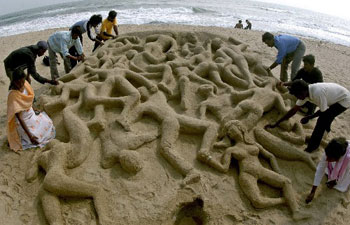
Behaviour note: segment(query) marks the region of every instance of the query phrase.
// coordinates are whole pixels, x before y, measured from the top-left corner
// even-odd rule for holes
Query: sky
[[[258,1],[269,2],[277,4],[293,6],[294,7],[306,9],[336,16],[344,18],[350,19],[350,12],[349,14],[350,6],[350,1],[348,0],[256,0]]]

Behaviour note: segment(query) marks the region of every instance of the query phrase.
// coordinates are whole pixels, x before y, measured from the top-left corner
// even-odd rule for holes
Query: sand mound
[[[260,55],[252,51],[247,44],[232,38],[206,33],[153,31],[127,34],[110,41],[74,69],[71,73],[61,77],[61,84],[51,90],[43,90],[38,101],[54,121],[57,129],[57,138],[44,149],[34,151],[26,170],[26,182],[20,183],[28,188],[23,195],[29,205],[36,205],[40,216],[33,222],[28,214],[21,214],[25,223],[50,224],[215,224],[280,224],[307,223],[311,214],[302,202],[311,185],[315,164],[311,156],[303,152],[306,133],[310,133],[312,126],[303,128],[297,119],[291,119],[273,130],[263,130],[266,124],[274,121],[288,110],[294,99],[282,90],[276,88],[277,80],[264,69]]]

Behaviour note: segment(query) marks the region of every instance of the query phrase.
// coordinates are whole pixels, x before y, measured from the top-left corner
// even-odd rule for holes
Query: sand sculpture
[[[207,164],[222,172],[227,172],[229,168],[232,156],[234,158],[238,161],[239,167],[239,183],[243,190],[243,191],[256,208],[264,208],[274,206],[281,204],[287,204],[290,208],[293,215],[293,219],[298,220],[309,217],[308,216],[300,212],[297,205],[294,192],[290,180],[286,177],[280,174],[278,165],[274,155],[268,152],[262,147],[251,140],[247,135],[247,129],[239,120],[231,120],[225,124],[224,133],[231,139],[235,141],[235,146],[229,146],[219,145],[226,148],[221,160],[214,160],[210,155],[207,155],[205,160]],[[282,189],[284,197],[278,198],[271,198],[263,196],[260,192],[257,181],[260,180],[274,187]],[[272,168],[272,170],[267,169],[261,165],[258,159],[258,155],[261,155],[269,160]],[[201,158],[205,158],[203,155]]]
[[[200,192],[195,186],[202,181],[202,172],[195,164],[209,165],[222,172],[228,172],[232,157],[237,159],[240,170],[238,181],[242,190],[254,207],[267,208],[282,204],[288,204],[295,219],[306,218],[299,211],[291,180],[281,173],[275,157],[305,163],[314,169],[315,165],[310,156],[296,149],[302,145],[305,138],[302,126],[297,122],[292,120],[281,124],[278,131],[272,134],[262,129],[270,112],[285,113],[287,109],[281,93],[276,87],[276,79],[266,72],[259,56],[249,50],[248,46],[235,39],[203,33],[159,32],[129,34],[109,41],[70,73],[60,78],[60,85],[53,87],[52,93],[42,97],[41,104],[54,119],[63,116],[64,133],[49,145],[48,150],[38,153],[28,174],[29,181],[35,178],[40,166],[47,172],[39,194],[48,224],[63,224],[58,197],[92,198],[101,225],[109,223],[107,211],[111,208],[105,200],[105,195],[98,183],[93,184],[68,175],[71,168],[84,167],[84,161],[88,157],[95,140],[100,142],[97,159],[101,160],[95,170],[111,170],[118,162],[122,170],[119,174],[125,173],[140,179],[143,170],[158,161],[149,161],[149,154],[155,154],[159,151],[160,155],[173,170],[184,177],[178,183],[178,189],[191,186],[191,190]],[[262,180],[271,186],[283,190],[283,196],[278,198],[263,197],[257,185],[257,180]],[[183,139],[182,135],[191,135],[196,142],[191,143],[191,148],[181,149],[177,146]],[[149,214],[144,210],[150,207],[157,212],[165,211],[160,205],[152,204],[145,207],[136,206],[131,211]],[[269,158],[272,170],[262,166],[259,161],[259,157]],[[217,148],[226,149],[218,161],[214,156],[212,150]],[[200,220],[209,222],[211,216],[208,210],[208,217],[194,216]],[[125,177],[109,177],[104,174],[106,180],[119,179],[121,183]],[[184,153],[193,153],[195,158],[191,161]],[[146,154],[144,150],[144,144],[153,149]],[[202,209],[204,203],[200,201],[194,208]],[[152,123],[153,128],[140,131],[141,127],[149,127]],[[175,178],[168,175],[168,179],[177,182]],[[52,177],[59,177],[53,183]],[[107,188],[119,190],[112,186]],[[157,181],[158,177],[150,178]],[[210,195],[210,191],[204,192]]]

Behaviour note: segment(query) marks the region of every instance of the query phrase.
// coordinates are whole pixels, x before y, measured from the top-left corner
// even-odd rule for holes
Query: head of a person
[[[229,120],[224,126],[223,131],[230,139],[235,141],[236,142],[244,142],[248,144],[252,144],[253,142],[251,138],[249,137],[246,126],[240,121],[238,120]]]
[[[89,20],[90,24],[94,27],[97,27],[101,22],[102,24],[102,16],[99,14],[94,14],[96,15],[92,15]]]
[[[48,48],[48,45],[46,41],[40,41],[37,43],[38,51],[37,55],[39,56],[43,56]]]
[[[348,144],[348,143],[344,137],[336,137],[338,138],[333,138],[328,144],[325,149],[325,152],[327,159],[328,162],[333,162],[338,161],[341,157],[345,155]]]
[[[27,76],[23,69],[18,68],[13,71],[12,78],[10,86],[11,86],[11,89],[19,90],[23,87]]]
[[[265,32],[262,36],[262,40],[267,46],[272,47],[274,46],[274,35],[269,32]]]
[[[242,20],[239,20],[240,25],[242,22]]]
[[[198,91],[199,94],[204,97],[207,98],[212,94],[214,93],[214,87],[212,85],[208,84],[204,84],[200,86],[197,91]]]
[[[308,72],[311,72],[314,67],[315,62],[315,58],[314,55],[310,54],[303,57],[304,66],[304,70]]]
[[[79,26],[74,26],[71,31],[72,39],[76,40],[81,34],[81,30]]]
[[[308,83],[307,84],[304,80],[298,79],[296,80],[294,80],[289,88],[289,92],[290,94],[295,96],[297,99],[304,100],[305,98],[309,96],[309,92]]]
[[[113,22],[115,19],[117,15],[117,12],[113,10],[111,10],[108,15],[107,19],[111,22]]]
[[[246,19],[246,22],[249,23],[249,21],[250,20]]]

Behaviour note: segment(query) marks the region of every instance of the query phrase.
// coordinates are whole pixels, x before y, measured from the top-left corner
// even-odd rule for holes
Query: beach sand
[[[107,194],[107,198],[97,203],[88,198],[80,198],[70,192],[61,194],[59,200],[62,217],[66,224],[97,224],[98,217],[103,220],[105,216],[115,222],[109,224],[195,224],[188,214],[196,217],[211,224],[347,224],[350,217],[347,195],[334,190],[328,190],[324,183],[318,188],[316,196],[311,204],[307,205],[303,202],[312,187],[314,172],[306,163],[299,161],[288,161],[276,156],[282,174],[290,179],[300,211],[309,214],[312,218],[306,220],[294,221],[288,206],[282,205],[260,209],[254,208],[242,189],[238,181],[239,172],[236,159],[232,161],[232,165],[227,173],[221,173],[196,159],[196,154],[202,143],[202,132],[196,135],[181,133],[178,138],[175,149],[201,176],[201,181],[182,186],[184,178],[181,174],[181,168],[173,167],[160,150],[162,132],[157,140],[149,140],[137,150],[138,159],[131,156],[130,160],[140,164],[141,170],[128,167],[128,158],[109,169],[102,169],[100,165],[101,157],[101,145],[98,128],[92,127],[91,136],[85,140],[91,139],[90,151],[81,165],[73,169],[64,169],[66,175],[82,182],[92,184]],[[25,174],[33,161],[41,154],[39,150],[30,150],[15,154],[6,145],[6,103],[9,82],[1,63],[0,68],[0,102],[3,106],[0,110],[0,134],[1,138],[0,165],[0,210],[1,224],[48,224],[42,208],[40,197],[44,191],[50,193],[51,189],[46,187],[48,183],[44,172],[40,170],[38,178],[31,183],[26,181]],[[122,36],[130,33],[145,32],[137,34],[140,39],[155,34],[172,32],[175,36],[193,32],[199,40],[214,39],[217,35],[232,45],[227,37],[231,37],[249,46],[245,51],[267,67],[272,63],[277,53],[276,49],[267,47],[261,40],[262,32],[211,27],[168,25],[119,25],[119,31]],[[325,82],[336,82],[350,90],[350,47],[320,41],[302,38],[306,46],[306,54],[313,54],[316,58],[316,66],[322,71]],[[18,48],[33,44],[40,40],[46,40],[56,29],[42,31],[0,38],[2,49],[0,56],[1,61],[12,51]],[[335,119],[332,126],[332,130],[327,139],[339,136],[350,137],[350,110]],[[139,135],[147,133],[157,133],[159,123],[151,115],[137,122],[131,127],[131,131]],[[177,114],[198,118],[198,108],[201,97],[192,96],[186,112],[180,107],[179,99],[168,101]],[[51,114],[57,129],[57,137],[64,142],[68,142],[71,134],[62,118],[63,111],[58,111]],[[86,63],[91,64],[105,62],[103,56],[110,55],[107,50],[89,57],[93,44],[84,35],[84,51],[88,59]],[[259,187],[263,196],[276,198],[283,195],[281,190],[274,188],[267,184],[259,183]],[[42,64],[42,58],[37,58],[37,72],[44,77],[50,78],[49,68]],[[48,94],[48,84],[42,85],[32,79],[32,85],[37,95],[43,93]],[[84,121],[88,121],[93,115],[93,109],[74,112]],[[117,139],[130,132],[120,132],[121,126],[110,125],[109,129],[116,133],[109,135]],[[271,113],[259,120],[259,124],[276,121],[278,114]],[[79,76],[86,73],[79,70],[84,67],[80,64],[72,73]],[[313,154],[317,163],[323,152],[323,147]],[[305,133],[310,133],[315,123],[314,121],[304,127]],[[121,111],[106,110],[107,118],[115,119],[113,114]],[[102,49],[107,49],[107,45],[116,48],[121,47],[110,40]],[[279,66],[272,71],[275,78],[279,77]],[[260,159],[262,166],[271,169],[266,160]],[[63,75],[63,64],[60,58],[59,72]],[[58,96],[48,96],[49,100],[56,100]],[[101,210],[95,208],[99,203],[103,205]],[[281,149],[288,148],[287,144],[281,144]],[[50,207],[52,215],[57,215],[54,209]],[[222,149],[212,154],[217,157]],[[300,152],[306,146],[299,145]],[[125,172],[134,169],[137,173]],[[50,194],[58,196],[59,191]],[[99,73],[89,71],[90,75]],[[59,188],[61,179],[57,178]],[[155,102],[163,100],[161,96]],[[152,80],[159,82],[159,78]],[[76,196],[69,199],[69,195]],[[199,85],[193,86],[196,90]],[[211,122],[216,121],[210,117]],[[182,211],[187,210],[187,214]]]

